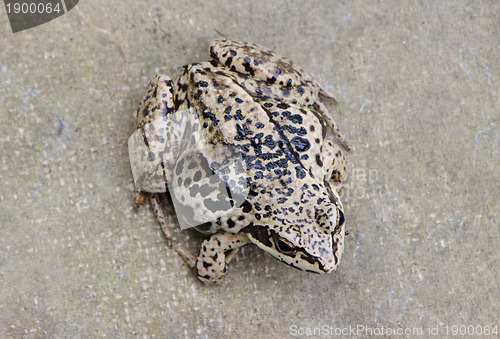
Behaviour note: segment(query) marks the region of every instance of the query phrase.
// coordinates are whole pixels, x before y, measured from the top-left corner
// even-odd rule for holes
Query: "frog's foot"
[[[173,82],[167,75],[156,75],[148,85],[146,93],[141,102],[138,109],[136,119],[136,124],[139,128],[143,128],[143,126],[157,119],[165,116],[170,113],[174,112],[173,89]]]
[[[196,264],[196,256],[195,256],[185,248],[183,246],[176,244],[178,243],[173,243],[173,248],[181,257],[191,269],[195,269],[194,268]]]
[[[325,166],[326,172],[325,177],[329,182],[332,188],[334,188],[338,192],[342,189],[347,177],[347,162],[339,146],[334,143],[333,141],[326,139],[322,149],[323,161]]]
[[[159,198],[157,194],[154,194],[150,196],[150,201],[158,221],[167,239],[167,245],[168,247],[172,247],[172,238],[171,233],[167,224],[165,220],[165,215],[160,203]]]
[[[138,208],[146,202],[148,196],[149,195],[143,192],[137,191],[135,192],[134,207],[134,211],[136,211],[137,213]]]
[[[250,243],[250,241],[247,236],[242,234],[222,233],[216,233],[205,240],[202,244],[199,256],[197,257],[195,267],[195,273],[198,279],[205,283],[216,283],[221,281],[225,276],[227,272],[227,265],[234,256],[240,247]]]
[[[342,145],[347,151],[350,151],[350,147],[348,142],[346,138],[342,133],[339,128],[337,124],[331,115],[328,109],[324,103],[323,103],[318,99],[314,104],[314,108],[324,117],[325,121],[330,128],[331,128],[334,133],[334,134],[339,141]]]
[[[315,81],[314,80],[314,84],[318,87],[319,91],[319,95],[320,94],[330,99],[336,103],[339,101],[333,96],[335,95],[332,94],[323,87],[319,82]]]

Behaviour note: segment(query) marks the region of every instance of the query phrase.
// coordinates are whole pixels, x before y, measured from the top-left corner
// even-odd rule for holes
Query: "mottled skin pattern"
[[[218,282],[225,276],[229,260],[239,247],[249,243],[254,243],[277,259],[299,269],[315,273],[329,273],[335,270],[343,253],[345,229],[343,209],[338,193],[346,177],[346,161],[339,147],[330,140],[329,131],[333,132],[342,145],[348,150],[347,143],[318,95],[334,98],[301,68],[290,61],[254,44],[225,40],[215,40],[209,49],[213,61],[187,65],[175,84],[165,75],[156,76],[149,85],[147,93],[138,110],[137,127],[142,130],[145,124],[183,108],[194,107],[199,117],[201,137],[211,145],[223,145],[236,149],[242,157],[245,179],[248,194],[243,204],[235,205],[222,217],[201,226],[197,229],[211,235],[203,242],[198,257],[191,256],[178,246],[176,248],[195,269],[196,276],[203,282]],[[204,179],[196,181],[201,164],[204,160],[214,171],[219,167],[216,152],[208,150],[198,159],[191,159],[191,168],[183,161],[183,168],[177,168],[180,184],[187,180],[199,187],[210,182]],[[197,189],[180,190],[175,198],[196,210],[202,206],[210,210],[208,198]],[[227,178],[221,178],[228,186],[235,185]]]

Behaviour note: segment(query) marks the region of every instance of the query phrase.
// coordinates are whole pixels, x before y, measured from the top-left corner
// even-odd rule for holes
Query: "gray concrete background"
[[[236,334],[304,337],[315,328],[348,329],[352,327],[422,329],[425,337],[430,337],[429,328],[439,327],[441,337],[455,325],[498,326],[499,302],[499,163],[500,1],[274,1],[224,1],[212,2],[87,0],[61,18],[28,31],[12,34],[4,8],[0,9],[0,337],[170,337],[229,338]],[[339,271],[327,276],[312,275],[284,266],[256,248],[247,246],[234,260],[224,284],[206,287],[197,281],[177,254],[169,249],[149,207],[133,213],[133,188],[126,141],[134,129],[134,114],[147,83],[156,71],[177,77],[183,64],[208,59],[207,46],[217,36],[216,29],[230,38],[257,42],[299,63],[340,99],[341,104],[327,103],[351,143],[349,183],[343,195],[349,234]],[[202,238],[192,232],[175,229],[176,240],[195,251]]]

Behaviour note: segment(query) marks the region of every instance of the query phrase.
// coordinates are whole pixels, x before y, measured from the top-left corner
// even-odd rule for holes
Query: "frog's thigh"
[[[148,85],[146,93],[139,106],[137,113],[136,122],[137,126],[141,127],[149,123],[174,111],[173,92],[173,82],[167,75],[156,75]]]
[[[332,187],[338,192],[339,192],[347,178],[347,162],[339,146],[330,140],[326,139],[323,146],[323,160],[326,173],[325,177],[330,183]]]
[[[206,283],[215,283],[223,279],[227,272],[227,265],[230,254],[226,257],[226,252],[235,250],[242,246],[247,244],[250,242],[247,236],[243,234],[221,233],[217,233],[202,242],[200,253],[197,259],[196,268],[197,278]]]
[[[271,85],[275,83],[284,86],[295,86],[302,85],[302,80],[310,77],[300,67],[294,64],[289,60],[277,54],[258,45],[246,42],[233,41],[223,39],[213,41],[210,47],[210,53],[212,58],[232,69],[244,74],[248,74],[255,79],[266,81]]]

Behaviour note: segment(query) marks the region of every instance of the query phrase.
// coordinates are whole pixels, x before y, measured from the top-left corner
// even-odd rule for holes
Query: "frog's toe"
[[[330,92],[323,87],[319,82],[315,81],[314,80],[315,85],[319,88],[319,93],[324,96],[334,101],[334,102],[338,102],[338,101],[331,92]]]

